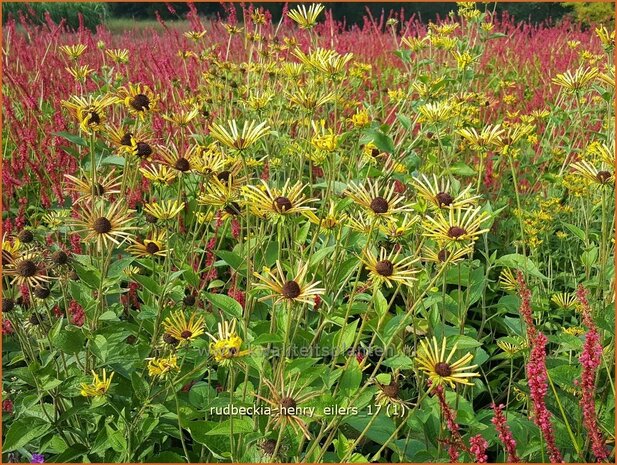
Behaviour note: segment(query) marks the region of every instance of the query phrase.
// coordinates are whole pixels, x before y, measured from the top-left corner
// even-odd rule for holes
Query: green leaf
[[[407,356],[403,354],[398,354],[394,356],[387,359],[383,362],[383,365],[395,369],[410,369],[413,367],[413,363],[411,359]]]
[[[506,267],[518,270],[522,272],[541,279],[547,279],[547,277],[540,272],[535,264],[529,258],[524,256],[520,254],[508,254],[510,255],[505,255],[497,259],[496,264],[498,266]]]
[[[450,166],[449,172],[458,175],[466,177],[473,176],[475,175],[475,171],[469,166],[463,162],[456,162]]]
[[[54,135],[63,138],[77,145],[84,146],[82,147],[86,147],[88,146],[88,142],[86,140],[79,136],[67,132],[61,131],[63,132],[57,132],[52,134]]]
[[[237,254],[233,252],[221,250],[217,252],[217,255],[236,271],[242,270],[245,261],[243,258]]]
[[[234,417],[233,419],[229,419],[225,420],[207,432],[205,436],[220,435],[225,435],[227,436],[232,433],[233,428],[233,434],[245,433],[249,433],[253,431],[253,422],[251,418],[247,417]]]
[[[391,137],[376,129],[369,130],[361,137],[360,142],[365,144],[372,141],[379,150],[387,153],[392,154],[395,152],[395,147],[393,141]]]
[[[31,444],[33,440],[37,439],[44,435],[51,427],[52,425],[39,418],[31,417],[29,418],[21,418],[13,422],[9,428],[2,446],[2,450],[4,453],[13,451]]]
[[[572,233],[578,238],[583,241],[586,241],[586,235],[584,231],[580,228],[572,224],[567,223],[563,223],[564,226]]]
[[[242,318],[243,310],[242,306],[236,300],[231,297],[224,295],[220,294],[204,293],[204,295],[208,301],[209,301],[217,308],[221,309],[227,316],[235,318],[240,319]]]
[[[342,397],[347,397],[355,393],[358,389],[362,380],[362,372],[360,367],[357,361],[352,360],[348,367],[343,373],[339,382],[339,386],[340,392]]]
[[[80,352],[84,348],[85,340],[85,336],[79,328],[71,325],[67,325],[52,338],[52,342],[53,346],[66,353],[73,354]]]
[[[156,296],[160,296],[160,287],[158,283],[157,283],[150,277],[142,275],[134,275],[133,278],[146,289],[151,293]]]

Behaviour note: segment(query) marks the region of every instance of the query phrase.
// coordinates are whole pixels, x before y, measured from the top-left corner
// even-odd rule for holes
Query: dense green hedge
[[[68,26],[76,29],[79,25],[79,14],[82,15],[84,25],[89,28],[93,28],[104,21],[109,17],[109,3],[97,3],[81,2],[74,3],[58,2],[25,3],[19,2],[3,2],[2,7],[2,19],[3,23],[10,17],[18,18],[18,12],[20,11],[35,23],[41,23],[45,21],[45,12],[49,12],[53,21],[59,23],[64,17]]]

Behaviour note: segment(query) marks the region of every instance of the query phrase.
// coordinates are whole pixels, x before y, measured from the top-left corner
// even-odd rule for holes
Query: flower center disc
[[[137,94],[131,101],[130,103],[133,108],[137,111],[142,111],[151,109],[150,108],[150,100],[146,95],[142,94]]]
[[[444,362],[440,362],[435,365],[435,371],[439,376],[443,377],[447,377],[451,375],[452,371],[450,365]]]
[[[387,213],[389,208],[389,205],[387,200],[382,197],[376,197],[371,201],[370,206],[370,207],[375,213],[380,214]]]
[[[273,203],[274,209],[280,213],[283,213],[289,210],[293,207],[292,203],[289,198],[280,196],[276,198]]]
[[[280,405],[281,408],[287,410],[291,409],[295,409],[297,405],[296,401],[292,398],[290,397],[286,397],[281,400]]]
[[[440,207],[443,206],[447,206],[451,205],[453,201],[453,197],[448,193],[444,192],[439,192],[435,197]]]
[[[185,172],[189,170],[190,169],[190,165],[189,161],[185,158],[181,157],[175,163],[175,168],[180,171]]]
[[[37,271],[37,266],[33,261],[29,260],[22,260],[17,264],[16,269],[18,274],[23,277],[31,277],[35,275]]]
[[[146,250],[148,253],[153,255],[154,254],[160,251],[160,250],[159,246],[155,243],[153,242],[149,242],[146,246]]]
[[[598,172],[596,175],[596,179],[602,184],[603,184],[607,183],[611,176],[611,174],[607,171],[598,171]]]
[[[112,225],[110,221],[106,218],[104,217],[98,217],[93,223],[93,227],[94,231],[100,234],[104,234],[109,233],[112,229]]]
[[[151,147],[148,143],[143,142],[139,142],[136,144],[137,148],[137,156],[141,158],[145,158],[149,156],[153,153],[153,151]]]
[[[393,381],[390,385],[382,386],[382,392],[388,397],[393,398],[397,398],[399,393],[399,388],[398,383],[394,382]]]
[[[392,275],[394,271],[394,266],[392,262],[388,260],[384,260],[376,263],[375,268],[375,269],[379,275],[387,277]]]
[[[301,293],[301,290],[299,284],[294,281],[288,281],[283,285],[282,290],[282,295],[287,298],[290,299],[294,299],[298,297]]]
[[[181,337],[184,339],[187,339],[191,337],[193,333],[189,330],[186,330],[181,333]]]
[[[457,226],[453,226],[449,228],[447,235],[451,238],[457,239],[465,234],[466,234],[466,230],[464,228]]]

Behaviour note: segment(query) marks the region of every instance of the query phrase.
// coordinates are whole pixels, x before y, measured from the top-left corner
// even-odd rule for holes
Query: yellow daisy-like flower
[[[265,181],[261,180],[262,186],[258,186],[248,185],[243,188],[244,202],[249,205],[253,214],[263,218],[273,218],[278,219],[290,215],[299,213],[310,216],[314,208],[305,205],[317,199],[309,199],[303,196],[302,191],[307,187],[300,182],[298,182],[291,186],[288,178],[282,189],[270,188]]]
[[[126,248],[128,252],[137,257],[166,257],[171,250],[166,248],[166,235],[165,231],[155,231],[150,234],[149,238],[145,239],[142,241],[132,240],[133,244]]]
[[[325,151],[326,152],[332,152],[337,149],[339,141],[339,136],[333,132],[331,128],[325,129],[325,120],[321,120],[319,123],[312,121],[311,123],[313,128],[314,134],[311,139],[311,143],[316,149]]]
[[[81,233],[87,233],[86,237],[82,240],[86,242],[93,242],[98,250],[108,249],[112,243],[119,247],[124,242],[132,237],[131,230],[137,229],[137,227],[129,225],[132,220],[130,215],[133,211],[128,209],[119,202],[115,202],[106,212],[103,206],[97,205],[93,207],[87,204],[84,204],[79,218],[71,221],[70,225],[76,228],[74,232]]]
[[[5,232],[3,237],[2,244],[2,265],[5,266],[10,263],[15,261],[21,254],[21,241],[15,237],[11,240],[7,240]]]
[[[154,358],[148,359],[148,371],[150,376],[156,378],[163,378],[174,372],[178,371],[179,369],[177,362],[177,356],[173,355],[169,355],[171,356],[160,358]]]
[[[310,67],[321,73],[333,76],[341,72],[345,69],[345,65],[353,58],[353,53],[348,53],[342,56],[334,50],[319,48],[310,52],[308,55],[304,54],[300,49],[296,48],[292,53],[305,65]]]
[[[415,188],[419,196],[430,203],[434,207],[439,209],[451,207],[456,208],[466,207],[475,204],[480,197],[479,195],[470,195],[471,184],[457,194],[453,192],[449,180],[441,179],[440,181],[434,173],[432,181],[425,175],[411,178],[410,182]]]
[[[123,102],[131,115],[136,116],[143,120],[147,113],[157,111],[158,98],[154,93],[149,86],[145,85],[137,84],[136,85],[129,83],[127,88],[125,85],[118,90],[118,95],[119,101]]]
[[[144,212],[147,213],[160,220],[168,220],[173,218],[179,214],[185,207],[185,203],[177,200],[163,200],[159,202],[155,202],[148,204],[144,205]]]
[[[379,388],[379,391],[376,396],[375,399],[376,404],[386,408],[385,411],[387,416],[404,416],[410,406],[410,402],[400,398],[400,385],[398,379],[399,375],[397,371],[392,377],[388,385],[379,383],[376,379],[375,382]]]
[[[195,170],[202,174],[207,176],[224,171],[229,162],[225,155],[215,142],[206,146],[197,146],[195,150],[195,155],[191,161],[192,161]],[[240,168],[242,164],[238,163],[238,167]]]
[[[457,349],[456,343],[446,358],[446,339],[444,338],[440,347],[435,336],[430,344],[425,340],[420,341],[421,349],[415,359],[418,365],[419,370],[423,371],[429,378],[431,382],[431,390],[440,385],[449,384],[453,389],[456,383],[464,385],[474,385],[469,380],[469,378],[480,376],[472,370],[478,365],[466,365],[473,360],[473,355],[469,353],[465,355],[455,362],[449,363]]]
[[[194,106],[187,110],[183,109],[177,110],[171,115],[163,115],[162,117],[166,120],[183,128],[188,126],[194,118],[195,119],[199,114],[199,108],[196,106]]]
[[[388,188],[380,190],[379,181],[372,182],[369,180],[366,187],[360,186],[351,181],[348,186],[345,193],[368,212],[371,216],[382,217],[390,217],[395,214],[411,210],[408,206],[403,204],[405,198],[395,193],[395,185],[393,184]]]
[[[295,9],[288,12],[287,15],[294,21],[303,29],[310,29],[314,27],[317,23],[317,18],[324,9],[325,8],[322,4],[318,3],[319,4],[311,4],[307,10],[306,5],[298,5]]]
[[[109,49],[105,51],[105,52],[108,57],[113,61],[118,64],[124,64],[128,63],[129,59],[128,55],[129,51],[126,49]]]
[[[83,83],[86,79],[94,70],[87,65],[78,66],[64,68],[75,78],[76,81]]]
[[[209,346],[210,352],[216,363],[225,366],[231,364],[236,359],[246,355],[250,352],[247,350],[242,351],[241,348],[243,341],[237,334],[236,329],[236,320],[232,320],[231,324],[225,320],[218,324],[218,335],[214,336],[208,333],[207,334],[212,340]]]
[[[155,183],[163,185],[170,185],[176,180],[178,176],[178,172],[167,165],[161,164],[154,164],[139,168],[140,173],[147,179]]]
[[[308,272],[308,263],[305,264],[299,263],[294,279],[288,280],[278,259],[276,265],[276,271],[273,272],[268,269],[264,269],[264,275],[253,273],[261,282],[256,284],[255,288],[269,291],[273,293],[259,299],[259,301],[274,299],[275,303],[284,302],[302,302],[310,305],[314,305],[315,296],[322,295],[326,290],[319,287],[320,281],[309,284],[304,281]]]
[[[579,308],[579,304],[575,294],[573,293],[565,293],[561,292],[563,293],[558,293],[553,295],[550,300],[559,308],[565,310],[571,310]]]
[[[482,229],[482,223],[488,219],[488,214],[481,211],[481,207],[467,208],[448,208],[446,217],[441,209],[435,217],[428,215],[423,224],[425,230],[423,236],[434,239],[439,243],[444,244],[448,247],[454,247],[456,248],[468,246],[470,242],[475,242],[481,235],[490,230],[487,228]]]
[[[400,284],[406,286],[412,286],[416,279],[414,276],[418,271],[411,268],[412,264],[416,263],[418,259],[413,257],[409,257],[398,259],[399,253],[393,249],[388,255],[386,249],[382,248],[378,257],[371,252],[367,250],[361,259],[362,262],[369,271],[369,275],[373,283],[379,286],[385,284],[389,289],[395,284]]]
[[[369,113],[367,109],[360,109],[362,110],[357,110],[355,114],[350,118],[350,120],[354,127],[358,128],[365,127],[369,125],[371,121]]]
[[[463,137],[473,151],[474,150],[484,152],[501,145],[501,140],[502,134],[506,131],[499,125],[487,125],[479,132],[474,128],[464,128],[457,131],[458,134]]]
[[[87,48],[87,46],[83,44],[77,44],[75,45],[64,45],[59,47],[60,50],[68,56],[71,60],[76,60],[84,53]]]
[[[583,68],[581,65],[573,74],[569,69],[564,73],[557,74],[557,76],[551,80],[552,82],[570,92],[579,92],[581,91],[596,78],[599,72],[597,68]]]
[[[97,132],[103,129],[106,118],[103,110],[117,101],[116,97],[108,95],[94,97],[90,94],[87,98],[81,97],[73,96],[67,101],[62,101],[62,105],[70,111],[76,118],[79,121],[80,127],[84,133],[89,134],[92,132]]]
[[[90,202],[99,199],[107,199],[111,196],[120,193],[121,181],[122,176],[113,177],[114,172],[113,170],[105,176],[94,181],[89,174],[84,174],[83,180],[65,173],[64,177],[73,183],[66,189],[79,193],[79,197],[75,200],[75,204],[82,202]]]
[[[458,263],[468,256],[472,254],[473,250],[473,246],[469,246],[451,251],[444,249],[437,251],[430,247],[424,247],[422,253],[422,261],[435,263],[439,266],[443,266]]]
[[[615,178],[614,173],[606,169],[598,169],[592,164],[586,160],[582,160],[571,165],[573,172],[589,180],[602,186],[611,186],[614,182]]]
[[[182,151],[177,147],[175,143],[169,143],[168,146],[157,145],[157,150],[160,154],[162,159],[160,162],[168,166],[176,171],[177,175],[182,175],[190,172],[194,170],[196,166],[195,160],[196,158],[197,146],[190,146],[187,150]]]
[[[197,316],[194,312],[187,321],[184,311],[178,310],[165,319],[163,325],[166,334],[172,337],[182,344],[187,343],[201,335],[204,334],[204,315]]]
[[[328,212],[321,217],[310,217],[309,220],[313,223],[320,226],[320,227],[323,232],[330,233],[336,230],[338,226],[344,223],[346,219],[346,214],[337,212],[337,205],[331,201],[329,207]]]
[[[21,286],[26,285],[32,288],[38,285],[43,286],[52,279],[47,274],[43,263],[38,256],[32,253],[28,253],[23,255],[15,254],[9,258],[8,251],[4,249],[3,244],[3,273],[8,277],[12,277],[11,284]]]
[[[242,151],[248,148],[254,144],[260,139],[270,133],[270,128],[266,122],[258,123],[255,121],[245,121],[240,132],[238,126],[235,120],[227,121],[227,128],[214,122],[210,127],[210,135],[219,142],[228,147],[235,150]]]
[[[188,31],[183,34],[185,37],[196,43],[202,38],[206,35],[207,31],[203,30],[205,31]]]
[[[300,375],[298,374],[294,381],[288,384],[285,381],[284,373],[281,369],[278,381],[274,384],[264,377],[262,379],[269,392],[267,398],[255,393],[255,396],[268,404],[272,410],[272,415],[268,422],[273,422],[275,427],[283,429],[290,425],[295,434],[302,433],[307,440],[312,439],[306,423],[301,417],[301,404],[320,395],[317,391],[302,393],[304,386],[298,386]]]
[[[102,377],[99,377],[99,375],[93,371],[92,372],[93,380],[91,384],[82,383],[80,392],[82,396],[87,397],[102,397],[106,395],[110,388],[114,373],[113,371],[108,378],[105,368],[103,369]]]
[[[334,94],[330,92],[326,94],[321,94],[317,91],[313,89],[308,91],[301,87],[295,89],[293,93],[286,93],[286,96],[291,103],[299,106],[308,111],[314,111],[325,104],[334,100]]]
[[[519,286],[518,281],[516,277],[512,271],[508,268],[504,268],[501,272],[499,278],[499,286],[504,290],[511,293],[517,293],[519,290]]]

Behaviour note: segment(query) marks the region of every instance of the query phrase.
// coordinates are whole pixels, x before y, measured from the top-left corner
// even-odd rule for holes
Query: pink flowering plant
[[[9,17],[3,26],[2,303],[2,459],[7,462],[54,463],[375,462],[578,463],[614,461],[615,415],[614,263],[615,113],[614,33],[612,24],[581,25],[569,19],[537,24],[516,21],[490,4],[452,3],[449,16],[426,23],[404,8],[348,26],[320,4],[286,5],[280,18],[253,4],[224,5],[224,15],[205,19],[192,3],[179,21],[165,22],[157,11],[153,27],[71,29],[46,15],[42,23],[32,21],[33,7]],[[160,6],[176,15],[173,3]]]

